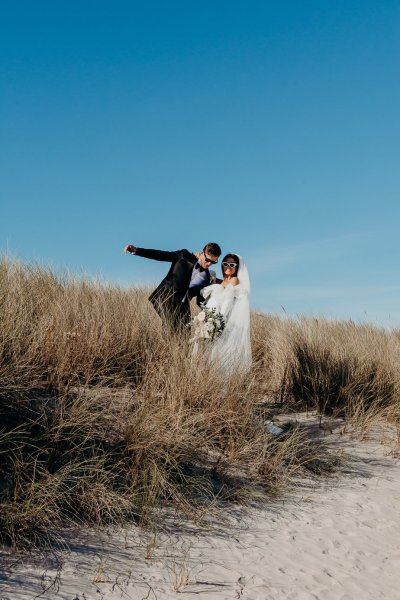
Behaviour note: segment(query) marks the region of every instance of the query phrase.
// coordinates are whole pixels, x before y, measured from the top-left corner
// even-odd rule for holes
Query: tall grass
[[[145,523],[153,522],[163,504],[175,505],[181,514],[195,518],[221,498],[241,500],[254,484],[273,494],[299,464],[309,462],[307,443],[295,429],[278,438],[270,434],[264,424],[276,402],[311,408],[361,421],[376,415],[399,420],[399,336],[369,327],[310,320],[286,322],[267,315],[252,315],[253,370],[249,375],[226,378],[202,354],[193,359],[187,339],[171,337],[147,301],[148,290],[138,289],[127,290],[82,278],[58,277],[50,270],[3,259],[0,264],[0,541],[15,547],[28,547],[58,540],[65,524],[119,524],[130,518]]]
[[[357,325],[353,321],[343,322],[307,318],[285,321],[259,316],[254,324],[254,339],[265,366],[271,395],[294,407],[316,410],[322,414],[341,416],[359,425],[374,416],[385,417],[397,423],[400,417],[400,340],[398,331],[387,331],[367,324]]]

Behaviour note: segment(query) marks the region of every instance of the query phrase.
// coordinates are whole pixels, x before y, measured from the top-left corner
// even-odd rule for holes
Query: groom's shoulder
[[[177,252],[182,258],[190,260],[197,260],[194,254],[185,248],[178,251]]]

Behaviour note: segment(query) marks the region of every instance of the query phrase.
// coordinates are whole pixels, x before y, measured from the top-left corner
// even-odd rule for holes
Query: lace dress
[[[224,316],[225,327],[220,337],[214,340],[210,359],[217,362],[223,370],[231,373],[239,371],[245,372],[250,369],[252,361],[250,339],[250,319],[249,296],[248,290],[239,283],[236,287],[229,283],[225,288],[220,284],[214,284],[206,287],[201,291],[208,308],[214,308]]]

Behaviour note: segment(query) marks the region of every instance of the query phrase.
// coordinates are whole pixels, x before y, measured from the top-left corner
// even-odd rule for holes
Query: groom
[[[148,298],[162,319],[168,323],[174,331],[182,330],[190,321],[190,300],[196,296],[198,305],[201,300],[200,292],[202,288],[216,281],[215,273],[208,272],[210,265],[216,264],[221,254],[221,247],[215,243],[208,243],[202,251],[194,254],[185,249],[170,252],[150,249],[139,248],[130,244],[124,247],[124,252],[159,261],[171,262],[171,266],[166,276]]]

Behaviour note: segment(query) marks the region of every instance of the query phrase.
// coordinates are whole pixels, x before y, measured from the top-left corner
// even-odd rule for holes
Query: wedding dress
[[[228,284],[225,288],[220,284],[213,284],[204,288],[201,293],[205,300],[207,308],[215,309],[217,313],[221,313],[224,317],[225,327],[221,335],[214,340],[211,352],[211,360],[220,365],[222,369],[230,373],[239,371],[244,372],[250,371],[252,360],[250,338],[250,308],[249,303],[250,283],[247,268],[242,258],[239,255],[239,267],[237,275],[240,283],[235,286]]]

